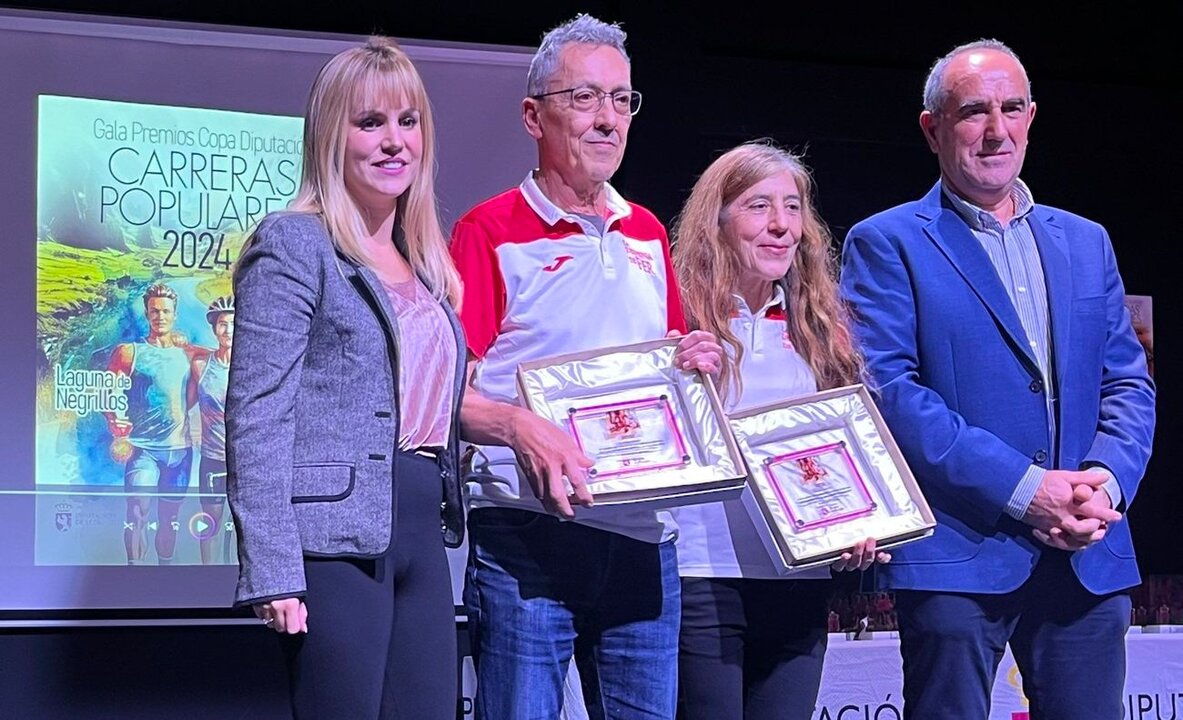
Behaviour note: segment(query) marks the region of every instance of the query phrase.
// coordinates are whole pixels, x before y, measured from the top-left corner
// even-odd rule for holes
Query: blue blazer
[[[1030,527],[1007,516],[1004,508],[1024,473],[1031,464],[1051,469],[1109,468],[1121,486],[1121,511],[1134,499],[1151,451],[1154,420],[1154,388],[1124,304],[1124,290],[1108,235],[1100,225],[1061,210],[1036,204],[1029,218],[1046,277],[1052,341],[1052,362],[1058,395],[1057,438],[1050,437],[1045,387],[1015,309],[986,252],[943,195],[939,183],[923,199],[887,210],[852,227],[844,244],[841,289],[855,316],[855,327],[878,387],[880,408],[940,523],[933,536],[894,550],[892,562],[879,570],[888,588],[990,593],[1008,592],[1024,584],[1045,546],[1032,536]],[[1140,581],[1126,519],[1112,525],[1103,541],[1074,553],[1071,562],[1084,587],[1099,594],[1133,586]]]
[[[394,535],[393,486],[400,481],[397,448],[399,425],[397,317],[375,273],[337,253],[320,218],[309,213],[272,213],[262,222],[240,257],[235,275],[236,329],[226,401],[227,447],[227,498],[237,526],[240,569],[235,602],[244,605],[305,594],[304,557],[378,557],[387,551]],[[451,341],[459,350],[454,371],[449,446],[439,459],[442,487],[441,530],[445,544],[459,546],[464,528],[459,483],[458,410],[465,384],[464,338],[456,317],[446,302],[442,305],[451,325]],[[396,233],[395,244],[406,255],[401,235]]]

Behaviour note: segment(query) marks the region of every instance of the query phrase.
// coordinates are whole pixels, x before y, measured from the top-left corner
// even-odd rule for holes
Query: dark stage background
[[[1031,75],[1038,109],[1024,176],[1038,201],[1078,212],[1105,225],[1113,238],[1128,293],[1154,297],[1158,422],[1154,458],[1129,515],[1144,574],[1183,574],[1177,535],[1183,488],[1170,472],[1179,455],[1179,319],[1176,315],[1183,281],[1173,263],[1171,214],[1181,165],[1178,116],[1173,111],[1179,86],[1171,18],[1132,3],[1088,2],[1036,7],[934,3],[826,3],[810,6],[738,2],[698,5],[633,1],[429,3],[351,2],[274,4],[130,1],[5,3],[12,7],[258,27],[363,34],[376,31],[404,38],[532,46],[545,30],[581,11],[621,22],[628,33],[635,87],[645,93],[644,109],[633,124],[626,161],[614,182],[626,196],[649,207],[670,222],[698,173],[721,151],[750,138],[769,137],[804,152],[819,186],[821,210],[839,240],[851,224],[873,212],[922,195],[937,178],[937,167],[917,127],[922,79],[934,58],[962,41],[995,36],[1015,48]],[[262,629],[218,628],[7,630],[0,637],[0,718],[280,718],[283,695],[278,659]]]

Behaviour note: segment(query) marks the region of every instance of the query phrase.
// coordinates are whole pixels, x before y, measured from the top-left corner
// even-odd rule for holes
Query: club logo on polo
[[[555,272],[564,265],[567,261],[574,260],[573,256],[567,255],[563,255],[555,258],[554,262],[550,265],[542,268],[544,272]]]

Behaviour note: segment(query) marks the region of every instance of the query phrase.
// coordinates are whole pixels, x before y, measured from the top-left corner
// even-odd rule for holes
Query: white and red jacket
[[[460,314],[470,351],[479,361],[474,371],[474,388],[487,398],[519,405],[514,375],[520,363],[556,355],[662,338],[671,330],[686,331],[681,302],[671,265],[667,232],[652,213],[623,199],[612,187],[606,185],[608,214],[602,236],[593,221],[561,209],[546,198],[530,174],[519,187],[482,202],[462,217],[453,230],[451,252],[464,283],[464,297]],[[527,484],[520,482],[512,450],[502,446],[481,446],[490,474],[468,484],[470,507],[511,507],[545,512]],[[670,540],[676,533],[667,513],[611,508],[576,508],[576,521],[650,542]]]

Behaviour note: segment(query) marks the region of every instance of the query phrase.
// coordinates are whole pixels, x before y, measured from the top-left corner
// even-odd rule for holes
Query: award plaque
[[[675,368],[672,362],[678,339],[662,340],[570,354],[522,364],[518,372],[519,394],[527,408],[565,430],[595,464],[588,472],[587,482],[598,506],[627,503],[664,507],[737,498],[745,485],[746,468],[709,377]]]
[[[778,569],[785,574],[807,567],[831,562],[858,542],[872,536],[881,550],[930,535],[936,523],[928,505],[864,385],[854,385],[749,409],[732,415],[729,421],[748,466],[750,492],[743,495],[746,509]]]
[[[685,466],[691,461],[668,394],[641,399],[580,408],[575,406],[569,408],[570,432],[583,452],[597,460],[597,464],[588,473],[597,480],[628,473],[647,472]]]

